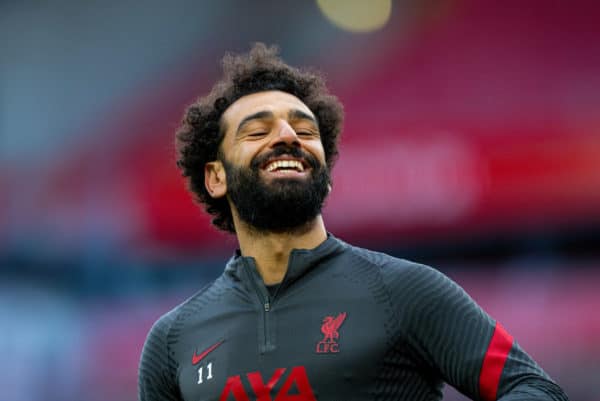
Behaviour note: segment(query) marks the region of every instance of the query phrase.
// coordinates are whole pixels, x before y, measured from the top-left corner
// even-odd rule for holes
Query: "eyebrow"
[[[292,109],[294,110],[290,110],[288,114],[288,118],[291,120],[298,119],[302,119],[309,120],[315,124],[317,126],[319,125],[318,124],[314,117],[302,111],[297,109]]]
[[[241,122],[240,122],[236,131],[236,136],[241,131],[243,127],[251,121],[263,119],[274,118],[274,114],[270,111],[260,111],[243,118]],[[301,119],[308,120],[312,122],[318,127],[318,124],[314,117],[298,109],[289,110],[288,117],[291,120],[296,120]]]
[[[270,111],[260,111],[258,112],[245,117],[240,123],[237,128],[236,135],[239,134],[239,133],[244,126],[245,125],[251,121],[259,119],[263,119],[272,118],[274,117],[274,114]]]

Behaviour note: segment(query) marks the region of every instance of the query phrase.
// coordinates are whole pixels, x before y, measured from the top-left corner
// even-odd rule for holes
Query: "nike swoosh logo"
[[[192,359],[192,364],[195,365],[197,364],[203,359],[211,352],[214,350],[224,342],[224,340],[221,340],[208,348],[201,353],[197,355],[195,350]]]

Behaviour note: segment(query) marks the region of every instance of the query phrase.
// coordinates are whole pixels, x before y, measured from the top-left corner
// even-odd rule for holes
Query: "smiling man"
[[[211,196],[217,198],[228,196],[235,229],[243,254],[260,258],[255,252],[270,251],[263,257],[272,258],[272,251],[279,245],[283,245],[281,259],[271,266],[277,275],[274,281],[281,281],[285,272],[281,265],[287,266],[287,254],[295,246],[314,247],[325,240],[326,234],[320,211],[328,191],[330,180],[318,123],[310,109],[294,95],[280,91],[265,91],[244,96],[232,104],[222,115],[225,134],[221,143],[219,160],[205,163],[205,186]],[[283,234],[287,241],[279,241]],[[260,245],[256,241],[269,241]]]
[[[349,245],[327,232],[320,211],[331,188],[330,172],[335,160],[343,113],[338,100],[329,94],[320,75],[291,67],[279,59],[275,49],[257,43],[249,54],[224,58],[224,76],[209,93],[190,106],[177,133],[178,164],[189,181],[189,189],[212,216],[214,225],[237,236],[240,248],[228,262],[221,276],[156,322],[146,340],[139,368],[139,397],[141,401],[176,400],[262,401],[441,400],[444,381],[475,400],[567,400],[566,395],[516,343],[511,335],[478,306],[456,283],[432,268]]]

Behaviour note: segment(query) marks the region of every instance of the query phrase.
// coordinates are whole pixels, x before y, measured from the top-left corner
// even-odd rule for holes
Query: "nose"
[[[298,137],[294,129],[290,125],[287,121],[283,120],[279,120],[278,124],[275,130],[275,134],[271,144],[273,146],[280,144],[286,144],[292,146],[299,146],[300,142]]]

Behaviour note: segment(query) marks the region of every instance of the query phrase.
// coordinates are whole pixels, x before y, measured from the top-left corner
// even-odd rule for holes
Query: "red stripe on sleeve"
[[[495,401],[502,371],[509,353],[512,347],[513,341],[513,337],[505,331],[501,324],[497,322],[491,341],[485,355],[482,367],[479,381],[480,385],[480,395],[484,400],[491,401]]]

